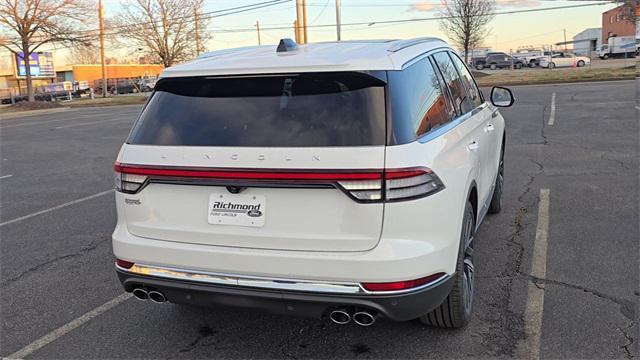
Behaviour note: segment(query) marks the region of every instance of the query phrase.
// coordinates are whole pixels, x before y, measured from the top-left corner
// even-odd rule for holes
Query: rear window
[[[132,144],[190,146],[290,147],[362,146],[385,145],[385,82],[376,77],[362,73],[306,73],[268,76],[168,78],[160,80],[157,84],[154,93],[134,127],[128,140]]]

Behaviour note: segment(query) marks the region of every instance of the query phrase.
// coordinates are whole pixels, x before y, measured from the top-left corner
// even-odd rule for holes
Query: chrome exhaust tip
[[[348,324],[351,320],[351,316],[347,310],[345,309],[337,309],[330,312],[329,319],[330,317],[331,321],[337,324],[343,325]]]
[[[141,288],[137,288],[132,291],[133,296],[136,298],[136,299],[144,301],[148,299],[149,298],[149,294],[145,289]]]
[[[148,296],[150,300],[156,303],[164,303],[166,300],[165,296],[161,292],[154,290],[148,292]]]
[[[373,325],[376,321],[376,315],[367,310],[357,311],[353,316],[353,320],[356,324],[360,326],[364,326],[364,327]]]

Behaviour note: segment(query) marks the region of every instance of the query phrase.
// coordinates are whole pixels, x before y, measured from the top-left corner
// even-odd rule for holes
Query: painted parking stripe
[[[519,357],[531,359],[539,359],[541,341],[545,291],[542,284],[536,284],[533,282],[529,282],[528,287],[526,308],[525,309],[525,339],[519,350]],[[549,220],[550,193],[549,189],[541,189],[539,199],[538,220],[533,251],[531,274],[534,277],[542,279],[546,278],[547,251]]]
[[[554,91],[552,94],[551,108],[550,113],[548,124],[549,125],[554,125],[555,120],[556,106],[556,94]]]
[[[92,195],[72,201],[50,208],[20,217],[0,223],[0,228],[7,225],[25,220],[47,213],[63,208],[82,202],[96,198],[113,192],[115,190],[111,189],[106,191],[105,191]]]
[[[8,175],[0,176],[0,180],[3,179],[9,178],[13,176],[14,175],[10,174]]]
[[[99,306],[79,317],[47,334],[7,357],[9,359],[22,359],[70,332],[75,329],[85,324],[94,318],[122,303],[133,296],[129,293],[124,293]]]

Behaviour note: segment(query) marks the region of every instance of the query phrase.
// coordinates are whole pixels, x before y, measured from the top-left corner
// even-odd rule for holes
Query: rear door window
[[[128,140],[132,144],[186,146],[288,147],[363,146],[384,145],[386,137],[385,102],[385,82],[376,77],[362,73],[307,73],[269,76],[164,78],[158,82],[153,95],[134,127]]]
[[[391,102],[394,143],[405,143],[413,141],[418,137],[450,121],[456,115],[453,107],[441,84],[437,75],[437,71],[428,58],[425,58],[400,71],[389,71],[388,74]]]
[[[450,91],[456,109],[460,115],[464,114],[473,110],[476,106],[463,77],[459,73],[447,52],[438,52],[432,56],[437,64]]]
[[[464,64],[462,60],[452,53],[449,53],[450,56],[469,92],[469,96],[468,97],[474,108],[480,106],[483,102],[482,96],[470,72]]]

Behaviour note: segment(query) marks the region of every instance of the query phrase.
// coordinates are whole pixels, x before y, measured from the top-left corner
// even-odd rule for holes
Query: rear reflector
[[[132,262],[127,261],[119,259],[116,259],[116,265],[122,268],[129,269],[132,267],[133,267],[134,263]]]
[[[370,291],[392,291],[405,290],[414,288],[434,282],[442,278],[447,275],[444,273],[437,273],[432,275],[425,277],[413,280],[400,281],[396,282],[376,283],[361,283],[361,285],[365,290]]]

